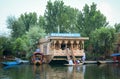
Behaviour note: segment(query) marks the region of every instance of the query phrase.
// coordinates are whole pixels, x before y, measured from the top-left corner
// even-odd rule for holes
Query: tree
[[[100,11],[96,9],[96,4],[92,3],[92,4],[93,5],[89,6],[86,4],[83,8],[82,12],[80,11],[78,15],[77,22],[77,27],[79,30],[79,31],[82,35],[83,36],[88,36],[89,38],[89,34],[96,29],[99,29],[101,27],[106,27],[108,23],[107,21],[106,23],[106,18]]]
[[[12,29],[11,30],[11,34],[13,38],[17,38],[22,36],[22,35],[26,33],[26,31],[28,31],[31,26],[32,28],[32,26],[37,24],[37,15],[35,12],[33,13],[26,14],[28,13],[21,14],[21,16],[17,19],[13,16],[9,16],[7,20],[8,28]]]
[[[117,33],[120,32],[120,23],[116,24],[114,26]]]
[[[19,16],[19,21],[22,21],[25,27],[25,28],[27,32],[32,25],[36,25],[37,23],[37,14],[34,12],[32,13],[26,14],[28,13],[21,14],[20,18]]]
[[[19,51],[21,53],[22,52],[27,49],[25,48],[27,47],[23,39],[21,38],[17,38],[14,42],[14,47],[13,47],[15,52],[13,52],[17,54]]]
[[[76,17],[78,10],[70,7],[71,6],[65,6],[63,1],[57,0],[56,1],[55,0],[53,4],[51,1],[48,1],[45,12],[45,16],[44,14],[45,18],[46,23],[45,21],[46,25],[45,28],[47,33],[58,32],[77,32],[75,30],[76,24],[75,26],[76,22]]]
[[[0,36],[0,55],[2,54],[3,50],[6,50],[4,49],[8,46],[5,45],[7,40],[7,38],[3,36]]]
[[[10,37],[0,36],[0,55],[4,54],[9,55],[13,53],[13,50],[12,52],[13,48],[13,43]],[[7,52],[4,52],[5,51]]]
[[[40,39],[44,37],[45,37],[46,33],[45,34],[45,30],[40,27],[36,25],[34,26],[32,26],[26,34],[27,40],[26,42],[28,47],[29,47],[29,51],[33,52],[37,47],[36,48],[37,45],[35,44],[38,44],[39,40]]]
[[[45,20],[44,16],[40,16],[38,22],[38,24],[41,28],[45,29],[45,26],[44,28],[45,24]]]
[[[112,50],[113,52],[113,47],[116,40],[115,29],[111,28],[102,27],[99,29],[97,29],[91,33],[91,37],[90,40],[93,46],[94,52],[101,54],[105,54],[107,57],[109,55]]]
[[[8,28],[11,29],[11,35],[13,38],[17,38],[21,36],[25,33],[25,28],[22,22],[18,20],[13,16],[9,16],[7,20]]]

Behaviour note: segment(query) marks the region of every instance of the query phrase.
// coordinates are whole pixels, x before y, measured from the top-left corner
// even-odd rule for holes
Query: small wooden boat
[[[103,64],[110,63],[114,63],[115,61],[110,60],[106,61],[108,60],[100,61],[100,60],[96,62],[99,64]],[[117,60],[116,63],[118,62]]]
[[[97,64],[99,62],[95,61],[84,61],[84,64]]]
[[[45,56],[41,53],[37,52],[35,52],[32,57],[31,60],[32,60],[31,63],[35,65],[41,65],[43,62],[43,56]]]
[[[63,65],[70,66],[79,66],[84,64],[82,63],[78,63],[80,64],[65,64]]]

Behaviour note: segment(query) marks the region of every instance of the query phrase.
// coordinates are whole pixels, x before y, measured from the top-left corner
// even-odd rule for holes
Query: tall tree
[[[32,26],[26,34],[26,36],[28,39],[27,44],[28,42],[28,47],[33,48],[32,51],[36,46],[36,45],[39,41],[39,39],[45,37],[46,34],[44,29],[43,29],[37,25],[33,25],[35,26]]]
[[[25,28],[23,22],[18,20],[13,16],[9,16],[7,20],[9,30],[10,28],[11,30],[11,35],[14,39],[15,38],[22,36],[25,32]]]
[[[97,29],[91,33],[91,37],[90,40],[93,46],[95,52],[98,53],[108,55],[110,54],[110,51],[113,51],[113,47],[116,40],[115,29],[111,28],[102,27],[99,29]]]
[[[22,36],[24,33],[25,35],[25,32],[29,30],[30,26],[31,28],[32,26],[37,24],[37,14],[35,12],[31,13],[27,14],[28,13],[21,14],[21,16],[17,19],[13,16],[9,16],[7,20],[8,25],[8,29],[9,27],[11,29],[11,33],[12,37],[16,38]]]
[[[40,16],[38,21],[38,25],[42,28],[45,29],[45,20],[44,16]]]
[[[34,12],[32,13],[26,14],[28,13],[21,14],[21,16],[19,18],[20,21],[22,21],[25,27],[26,31],[28,31],[31,26],[36,24],[37,22],[37,14]]]
[[[106,18],[100,11],[96,9],[96,4],[94,3],[93,2],[91,6],[89,6],[86,4],[83,8],[82,12],[79,13],[77,20],[77,27],[84,37],[85,36],[89,36],[90,33],[96,29],[100,28],[101,27],[106,27],[108,23],[106,20]]]
[[[120,32],[120,23],[116,24],[114,26],[116,30],[117,33]]]
[[[72,8],[69,6],[65,6],[63,1],[57,0],[56,1],[55,0],[53,4],[51,1],[48,1],[45,12],[45,17],[46,25],[45,29],[46,27],[46,31],[47,33],[56,32],[74,32],[76,31],[72,28],[75,28],[76,19],[76,15],[78,11],[77,9]]]

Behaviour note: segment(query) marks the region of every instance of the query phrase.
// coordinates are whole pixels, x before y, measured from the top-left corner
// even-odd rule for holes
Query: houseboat
[[[70,57],[74,59],[72,60],[76,60],[78,59],[79,61],[84,54],[84,41],[90,39],[87,37],[81,37],[79,33],[52,33],[50,34],[45,38],[40,39],[39,42],[39,47],[41,50],[41,51],[44,55],[44,62],[46,63],[50,63],[52,61],[56,61],[56,60],[58,61],[63,60],[67,61]]]

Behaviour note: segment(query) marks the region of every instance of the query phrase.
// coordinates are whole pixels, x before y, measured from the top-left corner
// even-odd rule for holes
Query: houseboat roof
[[[80,40],[88,40],[90,38],[86,37],[80,37],[82,36],[78,33],[52,33],[50,34],[48,39],[59,39],[63,40],[61,39],[65,40],[63,39],[69,39],[74,40],[74,39],[78,40],[82,39]]]
[[[80,37],[80,34],[78,33],[52,33],[48,36],[53,37]]]
[[[115,54],[111,54],[111,56],[120,56],[120,53],[113,53]]]
[[[88,40],[90,38],[86,37],[80,37],[82,36],[78,33],[53,33],[49,34],[46,38],[40,39],[40,42],[43,42],[41,43],[46,42],[50,40]]]

